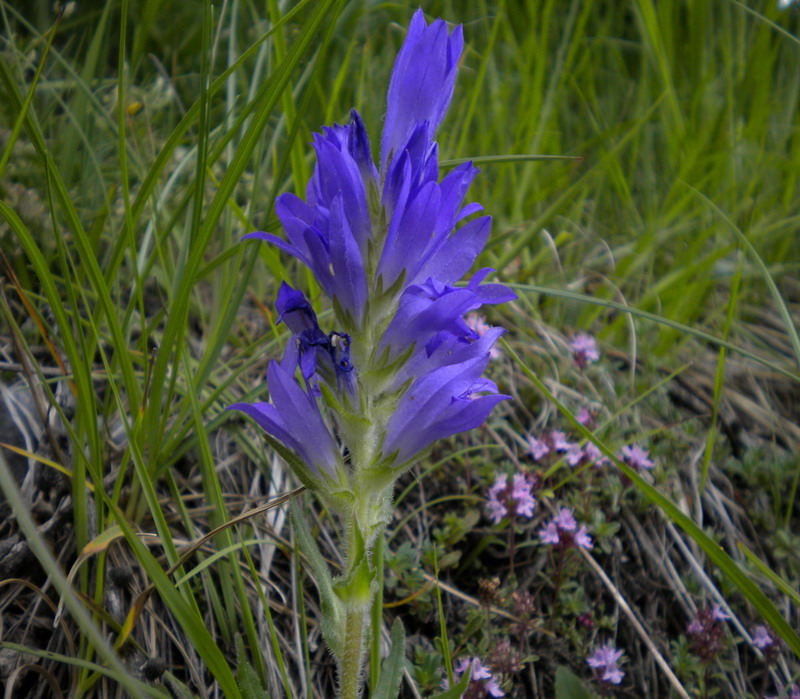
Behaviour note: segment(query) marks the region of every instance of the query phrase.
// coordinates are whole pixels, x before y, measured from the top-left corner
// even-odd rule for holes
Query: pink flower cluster
[[[652,469],[655,464],[649,457],[649,451],[642,448],[634,444],[622,447],[619,453],[620,460],[638,472]]]
[[[754,646],[763,652],[766,652],[774,646],[776,642],[775,638],[767,627],[763,625],[759,625],[754,628],[752,635],[752,641]]]
[[[703,662],[707,663],[714,659],[725,647],[725,626],[723,622],[729,619],[728,615],[719,604],[712,607],[705,607],[699,610],[697,616],[688,625],[686,629],[690,650]]]
[[[462,695],[462,699],[483,699],[486,697],[502,697],[506,695],[487,667],[483,665],[477,657],[470,657],[462,660],[454,669],[454,680],[458,680],[471,666],[471,675],[470,682],[465,693]],[[445,689],[447,686],[447,681],[445,681]]]
[[[541,461],[550,454],[563,456],[569,465],[575,467],[587,464],[592,464],[598,468],[609,462],[591,441],[582,446],[578,443],[569,441],[565,433],[561,431],[553,430],[539,439],[532,436],[527,437],[529,452],[535,461]],[[590,418],[587,410],[587,420]]]
[[[588,334],[584,333],[577,333],[569,344],[573,356],[573,360],[578,367],[582,369],[588,364],[599,360],[600,355],[595,338]]]
[[[613,684],[620,684],[625,673],[619,668],[618,663],[623,654],[623,650],[618,650],[610,644],[603,644],[587,659],[587,663],[596,671],[601,681]]]
[[[579,527],[570,509],[565,507],[560,509],[559,513],[539,531],[540,538],[543,543],[555,546],[562,550],[580,547],[590,551],[593,546],[592,540],[588,533],[586,527],[582,525]]]
[[[528,474],[522,473],[515,473],[511,479],[505,473],[498,476],[488,492],[486,506],[491,520],[497,525],[505,516],[521,515],[531,519],[535,510],[536,502],[533,496],[534,478]]]

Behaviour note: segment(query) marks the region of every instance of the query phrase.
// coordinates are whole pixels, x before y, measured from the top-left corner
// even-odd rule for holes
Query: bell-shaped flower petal
[[[290,344],[282,362],[270,361],[267,372],[267,380],[271,402],[237,403],[227,408],[238,410],[250,416],[263,429],[295,453],[314,476],[335,478],[341,459],[338,447],[320,412],[315,397],[303,390],[294,378],[294,372],[297,362],[296,350]]]
[[[371,234],[366,187],[361,168],[349,149],[352,126],[335,126],[324,129],[324,135],[314,134],[314,145],[317,155],[317,165],[308,186],[308,203],[322,210],[330,208],[335,198],[340,196],[351,229],[363,254],[366,250],[366,244]]]
[[[363,258],[346,214],[344,198],[338,194],[331,203],[330,212],[330,226],[329,230],[331,251],[331,263],[334,280],[334,296],[344,310],[349,311],[356,325],[360,324],[367,296],[367,286]]]
[[[400,400],[395,413],[388,422],[386,436],[382,450],[385,459],[396,453],[392,464],[397,467],[403,465],[438,440],[479,426],[487,417],[497,403],[510,397],[498,393],[494,383],[480,376],[488,363],[488,356],[472,358],[465,362],[440,367],[416,381]]]
[[[444,117],[453,93],[458,63],[463,47],[463,34],[460,24],[450,34],[445,22],[439,18],[428,27],[421,8],[414,15],[405,40],[394,65],[387,98],[387,110],[381,148],[381,167],[384,167],[391,153],[397,152],[405,143],[418,122],[428,121],[433,133]]]
[[[445,331],[459,337],[473,337],[475,334],[464,321],[463,315],[483,305],[502,303],[517,297],[504,285],[479,283],[493,270],[487,268],[477,273],[466,287],[453,287],[430,278],[423,284],[408,287],[401,298],[396,315],[388,327],[382,341],[382,347],[390,349],[390,358],[398,357],[410,344],[424,345],[440,332]]]
[[[419,284],[423,279],[434,278],[446,284],[451,284],[460,279],[472,266],[485,245],[491,226],[491,218],[487,216],[470,221],[459,229],[445,241],[438,249],[434,251],[409,280],[412,284]]]
[[[441,367],[456,364],[460,364],[476,358],[489,357],[497,339],[505,332],[503,328],[491,328],[475,339],[467,337],[460,337],[446,331],[442,331],[435,336],[425,345],[417,347],[409,360],[399,369],[392,384],[393,388],[399,388],[409,380],[419,378]]]

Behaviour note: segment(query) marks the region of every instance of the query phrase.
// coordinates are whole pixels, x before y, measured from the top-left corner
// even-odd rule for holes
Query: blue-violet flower
[[[428,25],[421,10],[415,13],[392,72],[378,164],[373,163],[368,134],[359,114],[353,109],[349,124],[326,127],[312,139],[317,161],[303,199],[289,192],[277,198],[276,211],[287,237],[257,231],[245,237],[265,240],[298,259],[309,268],[334,307],[332,331],[324,332],[307,298],[284,282],[278,293],[279,318],[293,333],[283,360],[271,362],[266,373],[271,402],[231,405],[252,417],[280,445],[303,483],[338,500],[334,503],[346,508],[365,488],[385,493],[399,474],[437,440],[479,426],[498,402],[507,398],[483,374],[502,330],[464,319],[485,304],[498,304],[516,297],[505,285],[484,283],[490,269],[479,270],[464,286],[455,285],[473,264],[489,236],[491,220],[487,215],[463,221],[483,207],[462,202],[478,170],[469,163],[460,164],[439,180],[438,147],[433,137],[450,103],[463,44],[461,26],[450,31],[442,19]],[[302,381],[293,378],[297,367]]]

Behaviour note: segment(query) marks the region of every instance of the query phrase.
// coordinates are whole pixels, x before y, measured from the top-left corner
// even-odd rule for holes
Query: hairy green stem
[[[345,621],[345,632],[343,653],[340,659],[340,699],[357,699],[360,695],[361,683],[363,675],[362,670],[362,660],[364,652],[364,643],[365,631],[369,621],[369,615],[371,604],[367,603],[366,605],[353,609],[348,610]]]

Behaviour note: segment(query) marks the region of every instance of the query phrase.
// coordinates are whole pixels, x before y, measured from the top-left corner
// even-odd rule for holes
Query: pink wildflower
[[[582,460],[584,456],[583,450],[578,443],[571,444],[566,456],[567,463],[571,466],[577,466]]]
[[[586,527],[582,525],[578,530],[575,535],[574,541],[576,545],[587,550],[591,550],[593,546],[593,543],[591,538],[588,534]]]
[[[536,504],[533,494],[534,480],[524,473],[516,473],[509,485],[509,477],[505,475],[499,475],[487,493],[487,502],[486,506],[491,520],[496,524],[500,523],[505,516],[518,514],[529,518],[533,516]]]
[[[457,680],[471,667],[470,682],[465,693],[462,695],[462,699],[482,699],[485,697],[503,697],[505,694],[487,667],[476,657],[470,657],[462,660],[454,669],[454,679]]]
[[[558,546],[561,550],[578,547],[590,550],[593,544],[585,526],[579,528],[571,510],[567,508],[561,508],[558,514],[538,532],[542,543]]]
[[[719,621],[726,621],[730,619],[730,617],[726,611],[718,604],[714,604],[711,610],[711,615],[714,620]]]
[[[538,532],[543,543],[555,545],[560,544],[560,535],[557,527],[554,522],[550,522]]]
[[[577,527],[577,523],[573,516],[572,511],[568,508],[561,508],[558,514],[553,521],[560,530],[567,531],[573,531]]]
[[[532,489],[533,485],[529,478],[524,473],[518,473],[513,476],[513,486],[511,498],[516,501],[516,513],[531,518],[533,515],[536,503],[532,493]]]
[[[528,437],[529,450],[535,461],[537,462],[550,452],[550,448],[545,441],[536,439],[532,436]]]
[[[618,666],[618,662],[623,654],[623,650],[618,650],[610,644],[604,644],[597,649],[594,654],[587,658],[587,663],[596,670],[598,675],[603,682],[607,682],[613,684],[619,684],[625,674]]]
[[[729,617],[718,604],[712,607],[704,607],[699,610],[696,617],[689,624],[686,628],[686,632],[689,642],[689,648],[703,663],[708,663],[716,657],[725,647],[725,622]]]
[[[599,468],[608,463],[608,459],[602,453],[598,447],[593,442],[587,442],[583,449],[583,458],[586,463],[593,464],[594,468]]]
[[[550,434],[550,440],[554,451],[559,452],[568,452],[572,444],[567,440],[564,432],[554,430]]]
[[[578,413],[576,417],[577,421],[581,424],[585,426],[590,424],[594,419],[595,415],[591,412],[585,407],[582,407]]]
[[[775,639],[765,625],[757,625],[753,631],[752,638],[753,645],[762,651],[766,651],[775,644]]]
[[[576,365],[581,369],[589,363],[598,361],[600,357],[596,341],[592,336],[585,333],[578,333],[572,340],[569,345],[573,355],[573,359]]]
[[[654,468],[654,462],[649,459],[649,451],[643,449],[637,445],[629,445],[624,447],[620,450],[619,457],[623,462],[638,472]]]

